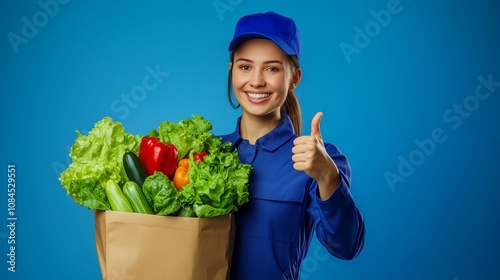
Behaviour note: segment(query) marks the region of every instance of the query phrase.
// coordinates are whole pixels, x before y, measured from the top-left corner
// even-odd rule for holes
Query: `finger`
[[[297,145],[301,145],[306,144],[312,140],[312,139],[316,139],[314,137],[308,136],[300,136],[298,137],[294,140],[293,144],[297,146]]]
[[[302,162],[295,162],[293,165],[294,169],[298,171],[305,171],[308,167],[308,165],[306,163]]]
[[[299,156],[307,154],[310,150],[306,147],[302,146],[295,146],[292,150],[292,151],[293,156]]]
[[[308,136],[304,136],[300,139],[298,138],[294,141],[294,145],[291,152],[296,153],[313,152],[315,149],[317,145],[318,141],[322,141],[316,137]]]
[[[322,112],[318,112],[313,118],[311,124],[311,136],[313,136],[321,139],[320,126],[320,122],[323,115],[323,113]]]
[[[292,156],[292,161],[295,163],[305,162],[306,160],[306,158],[301,154],[297,154]]]

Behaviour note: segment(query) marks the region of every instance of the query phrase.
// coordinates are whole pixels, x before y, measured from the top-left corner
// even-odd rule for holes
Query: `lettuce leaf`
[[[250,164],[244,164],[240,161],[236,150],[232,150],[230,142],[222,144],[220,138],[213,137],[206,140],[206,144],[209,154],[204,157],[204,162],[200,163],[195,162],[191,152],[190,159],[190,167],[188,171],[190,183],[182,188],[180,192],[180,198],[183,205],[192,205],[192,206],[197,217],[212,217],[229,214],[230,212],[235,211],[242,205],[249,200],[248,184],[250,175],[252,168]]]
[[[179,160],[185,158],[191,151],[198,152],[205,150],[205,142],[209,139],[213,137],[213,134],[209,132],[212,128],[212,124],[207,120],[202,117],[194,114],[192,118],[183,119],[177,123],[163,121],[160,124],[157,132],[153,131],[149,134],[152,136],[158,134],[160,141],[173,144],[177,148]]]
[[[107,180],[112,180],[121,185],[128,180],[125,172],[123,168],[122,158],[124,153],[128,151],[138,152],[141,136],[137,135],[133,135],[124,131],[123,125],[119,122],[115,122],[109,117],[104,117],[102,120],[98,121],[86,136],[77,131],[77,137],[70,150],[70,156],[73,162],[60,175],[59,179],[63,187],[67,190],[67,194],[73,197],[76,203],[91,209],[98,209],[107,210],[108,204],[106,204],[107,198],[105,195],[103,186]]]
[[[161,215],[168,215],[172,214],[176,212],[180,209],[181,205],[178,196],[178,192],[174,185],[172,181],[170,181],[166,175],[161,172],[156,172],[152,175],[147,177],[142,187],[143,192],[149,205],[152,206],[154,214]]]
[[[72,196],[77,203],[90,209],[107,210],[111,210],[111,206],[104,189],[98,181],[92,178],[86,179],[77,179],[71,181],[71,185],[68,191],[69,195]]]

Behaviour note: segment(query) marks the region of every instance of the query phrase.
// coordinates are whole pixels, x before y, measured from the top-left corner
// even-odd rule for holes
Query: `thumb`
[[[318,112],[313,118],[311,124],[311,136],[313,136],[317,137],[321,139],[320,126],[320,122],[323,115],[323,113],[322,112]]]

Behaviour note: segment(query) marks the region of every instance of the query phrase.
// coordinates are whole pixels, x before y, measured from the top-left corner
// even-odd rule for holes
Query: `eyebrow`
[[[280,60],[268,60],[270,61],[265,61],[262,63],[266,64],[270,64],[274,63],[283,64]],[[242,61],[249,62],[253,62],[252,60],[244,58],[239,58],[234,62]]]

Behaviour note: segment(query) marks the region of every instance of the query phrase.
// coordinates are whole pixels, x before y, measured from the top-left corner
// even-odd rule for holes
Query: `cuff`
[[[345,205],[352,203],[353,201],[350,191],[344,176],[340,176],[341,178],[339,185],[335,191],[330,197],[325,200],[321,200],[317,193],[316,198],[316,202],[319,207],[324,211],[329,211],[334,210]]]

